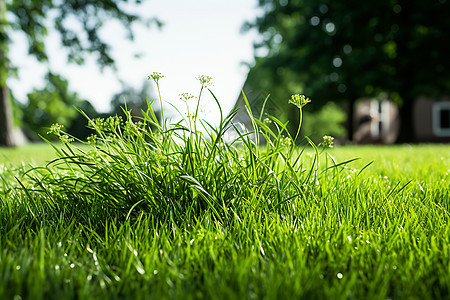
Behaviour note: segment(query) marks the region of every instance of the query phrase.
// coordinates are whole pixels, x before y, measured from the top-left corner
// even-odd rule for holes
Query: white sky
[[[160,81],[162,98],[179,107],[178,94],[188,92],[197,96],[200,86],[195,77],[199,75],[210,75],[213,79],[214,85],[212,89],[226,111],[230,110],[236,101],[247,75],[248,68],[241,63],[253,61],[253,42],[258,38],[255,32],[241,34],[240,29],[244,22],[254,20],[259,11],[256,6],[258,0],[147,0],[137,9],[144,18],[156,17],[165,24],[160,31],[155,27],[134,26],[135,38],[133,43],[126,39],[126,31],[115,21],[107,23],[103,33],[104,38],[112,46],[118,69],[117,75],[107,68],[102,74],[93,56],[83,66],[67,65],[65,53],[61,48],[56,34],[50,34],[46,44],[52,70],[65,76],[69,81],[70,89],[77,92],[81,97],[90,101],[96,109],[103,112],[108,111],[111,97],[122,89],[119,79],[138,89],[152,72],[160,72],[167,76]],[[19,79],[9,79],[8,83],[16,98],[23,102],[27,100],[25,95],[35,87],[43,87],[46,68],[38,65],[35,60],[27,54],[25,37],[21,35],[14,35],[9,58],[19,67]],[[202,99],[202,103],[210,103],[211,99]],[[203,109],[207,112],[212,109],[206,105]],[[141,54],[141,58],[135,58],[135,54]]]

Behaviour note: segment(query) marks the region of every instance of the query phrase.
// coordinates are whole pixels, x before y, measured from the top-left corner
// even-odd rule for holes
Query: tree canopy
[[[77,113],[73,106],[81,107],[86,100],[81,99],[75,92],[70,91],[68,81],[56,74],[48,73],[46,77],[47,82],[44,88],[40,89],[35,89],[27,95],[28,97],[28,103],[22,107],[23,114],[27,117],[23,119],[24,125],[33,132],[45,136],[50,127],[53,123],[57,123],[67,128],[71,125],[72,121],[76,118]]]
[[[107,66],[114,67],[114,59],[110,52],[110,48],[107,43],[103,41],[99,33],[105,21],[112,19],[119,20],[128,31],[130,40],[134,37],[130,26],[140,19],[138,15],[127,12],[125,4],[132,2],[139,4],[141,0],[130,1],[126,0],[106,0],[102,1],[90,0],[68,0],[64,1],[42,0],[14,1],[0,0],[0,85],[1,89],[0,98],[0,145],[14,145],[11,135],[11,106],[9,102],[6,84],[6,79],[14,73],[14,66],[11,66],[8,57],[8,46],[10,42],[10,34],[14,31],[20,31],[26,35],[28,42],[28,52],[42,62],[48,60],[45,42],[49,27],[54,28],[60,35],[62,46],[68,50],[68,61],[79,64],[83,63],[87,54],[95,54],[99,65],[103,67]],[[160,26],[161,24],[158,20],[152,19]],[[74,22],[79,24],[73,26]],[[81,31],[76,28],[81,27]]]
[[[148,106],[147,105],[147,97],[153,94],[151,84],[148,80],[144,80],[141,87],[140,90],[125,84],[120,92],[113,95],[111,101],[111,110],[112,114],[121,115],[125,118],[125,115],[122,109],[125,105],[127,109],[132,111],[132,115],[141,115],[141,110],[146,110]]]
[[[420,95],[438,96],[448,93],[450,86],[450,61],[447,57],[450,52],[450,44],[448,40],[450,29],[450,5],[447,0],[422,1],[418,0],[387,0],[362,2],[353,0],[342,1],[322,0],[259,0],[259,5],[264,11],[263,15],[246,25],[246,29],[256,28],[261,35],[261,41],[254,46],[258,49],[264,49],[267,55],[255,57],[255,63],[249,74],[248,83],[253,89],[270,91],[272,102],[288,111],[285,100],[289,94],[301,92],[312,98],[311,108],[318,108],[330,101],[346,102],[352,105],[356,99],[363,97],[375,97],[382,93],[387,93],[391,99],[401,106],[402,126],[401,135],[405,141],[412,139],[412,101]]]

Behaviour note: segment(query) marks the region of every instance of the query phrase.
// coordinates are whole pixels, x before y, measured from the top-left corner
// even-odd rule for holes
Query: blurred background
[[[242,103],[240,95],[243,89],[256,113],[268,95],[267,112],[283,120],[290,120],[290,130],[296,130],[299,109],[287,104],[291,94],[300,93],[312,98],[312,102],[305,107],[302,133],[319,142],[323,135],[334,135],[340,143],[450,142],[450,60],[446,57],[450,52],[450,6],[447,0],[385,0],[362,3],[352,0],[339,1],[323,0],[227,0],[175,0],[167,1],[145,0],[138,1],[110,0],[103,1],[85,0],[52,1],[18,0],[0,0],[0,146],[13,146],[45,136],[51,123],[61,123],[70,134],[83,139],[91,133],[85,128],[86,120],[74,108],[82,110],[92,118],[119,114],[125,98],[129,108],[136,112],[146,107],[146,98],[157,99],[155,85],[146,78],[154,71],[167,75],[160,82],[164,104],[168,111],[165,115],[175,119],[179,118],[169,103],[184,110],[179,94],[187,92],[197,96],[200,86],[194,77],[205,74],[213,77],[213,90],[225,112]],[[218,119],[218,110],[210,96],[201,101],[201,117],[213,122]],[[244,109],[235,120],[249,126]]]

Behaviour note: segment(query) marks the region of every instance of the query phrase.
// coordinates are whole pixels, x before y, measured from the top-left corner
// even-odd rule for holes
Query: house
[[[355,129],[353,137],[353,141],[358,144],[390,144],[395,143],[398,137],[401,118],[398,106],[390,100],[364,99],[357,102],[355,110],[355,116],[353,123]],[[420,97],[415,100],[413,107],[414,141],[419,143],[426,142],[450,142],[450,98],[446,97],[436,100],[424,97]]]
[[[372,99],[363,99],[358,101],[355,108],[355,114],[353,122],[354,131],[352,141],[357,144],[392,144],[397,140],[400,126],[399,114],[399,110],[397,105],[391,101],[386,99],[382,100]]]
[[[450,142],[450,97],[445,97],[437,100],[424,97],[420,97],[415,101],[413,114],[414,122],[414,130],[417,142]]]

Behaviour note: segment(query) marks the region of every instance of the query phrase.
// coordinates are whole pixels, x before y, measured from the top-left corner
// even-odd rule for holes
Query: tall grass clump
[[[41,211],[35,218],[46,218],[50,212],[70,212],[82,217],[87,215],[102,219],[112,215],[122,220],[139,217],[143,213],[152,215],[158,222],[196,222],[205,218],[223,226],[241,220],[248,211],[281,213],[290,200],[306,193],[309,185],[317,180],[317,153],[312,164],[306,169],[300,158],[303,151],[297,151],[296,143],[301,125],[301,113],[297,136],[291,137],[286,129],[287,124],[270,115],[265,122],[254,116],[245,97],[247,112],[253,124],[251,131],[240,131],[232,121],[237,109],[224,117],[219,102],[209,88],[211,77],[199,75],[200,89],[198,97],[181,93],[180,98],[187,102],[196,101],[195,112],[185,115],[180,112],[181,120],[169,126],[161,108],[162,120],[158,120],[150,102],[142,118],[133,119],[131,112],[124,108],[126,120],[115,116],[105,119],[89,119],[89,126],[95,133],[85,141],[78,141],[90,147],[80,147],[72,143],[76,138],[66,135],[60,125],[54,124],[50,131],[60,137],[64,147],[60,148],[53,145],[59,157],[45,167],[33,168],[27,172],[25,182],[20,181],[31,203],[37,203]],[[215,126],[198,118],[199,103],[204,92],[211,93],[220,111],[220,123]],[[295,94],[290,101],[300,109],[310,100]],[[159,100],[162,104],[159,81],[163,76],[157,72],[148,77],[154,80],[158,88]],[[235,140],[225,141],[225,134],[229,131],[234,131]]]

